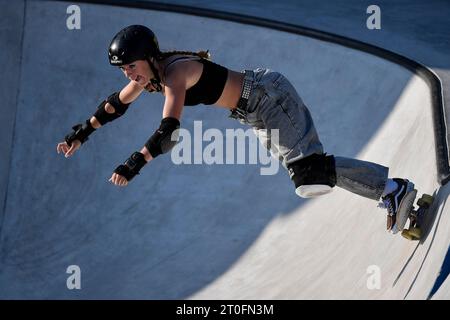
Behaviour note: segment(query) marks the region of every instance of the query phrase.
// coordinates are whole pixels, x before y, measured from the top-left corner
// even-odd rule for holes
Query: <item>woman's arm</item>
[[[164,105],[162,117],[164,118],[168,117],[172,117],[180,120],[184,104],[186,92],[187,77],[186,70],[181,63],[179,68],[172,68],[167,75],[165,89],[165,95],[166,97]]]
[[[166,77],[165,92],[165,100],[162,117],[161,125],[145,144],[145,145],[139,152],[135,152],[130,158],[125,161],[124,165],[120,165],[114,172],[109,181],[118,186],[127,186],[129,181],[141,170],[143,166],[160,154],[167,152],[177,143],[172,140],[172,133],[179,127],[179,123],[184,105],[186,89],[186,82],[187,76],[184,68],[174,68],[172,72]]]
[[[170,73],[167,74],[165,86],[165,101],[163,109],[161,125],[157,131],[152,135],[140,152],[144,154],[146,160],[149,161],[162,153],[168,152],[177,142],[171,140],[173,131],[180,127],[179,126],[185,99],[187,78],[186,68],[173,68]]]
[[[186,70],[183,68],[173,68],[169,74],[167,75],[165,87],[165,101],[163,109],[162,118],[163,118],[162,123],[167,122],[176,122],[175,119],[179,122],[181,118],[186,92]],[[161,130],[166,128],[160,127],[155,134],[154,134],[140,151],[144,156],[146,161],[148,162],[161,153],[155,149],[162,149],[156,144],[161,144],[160,140],[169,139],[171,138],[171,131],[168,137],[154,136],[160,134]]]
[[[134,81],[130,81],[130,83],[125,86],[119,93],[119,99],[121,103],[125,104],[129,104],[136,100],[142,92],[143,92],[144,88]],[[96,129],[102,126],[95,116],[91,116],[90,121],[91,125]],[[111,103],[107,102],[104,107],[107,113],[112,114],[116,111],[114,107]]]
[[[94,115],[86,120],[85,124],[78,124],[73,127],[73,132],[66,135],[65,140],[57,145],[57,152],[59,153],[63,152],[66,157],[70,157],[80,148],[81,144],[87,140],[89,135],[106,123],[115,119],[124,114],[129,104],[135,100],[140,95],[144,89],[132,80],[128,85],[123,88],[119,93],[114,93],[106,100],[101,103]],[[119,107],[118,108],[119,112],[115,112],[117,111],[113,104]]]

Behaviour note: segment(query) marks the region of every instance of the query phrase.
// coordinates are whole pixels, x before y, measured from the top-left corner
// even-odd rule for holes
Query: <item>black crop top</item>
[[[200,78],[195,85],[188,89],[186,92],[184,105],[189,106],[200,104],[210,105],[215,103],[220,98],[226,83],[228,75],[228,69],[222,66],[200,57],[198,60],[193,60],[193,61],[197,61],[203,64],[203,70]],[[166,68],[177,61],[190,59],[192,61],[191,57],[182,57],[174,60],[169,63]]]

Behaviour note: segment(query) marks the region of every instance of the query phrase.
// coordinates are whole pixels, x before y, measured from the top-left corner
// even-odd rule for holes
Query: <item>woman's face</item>
[[[128,64],[124,65],[120,67],[126,77],[130,80],[136,82],[143,87],[147,86],[151,79],[155,77],[150,67],[148,62],[144,60],[138,60]]]

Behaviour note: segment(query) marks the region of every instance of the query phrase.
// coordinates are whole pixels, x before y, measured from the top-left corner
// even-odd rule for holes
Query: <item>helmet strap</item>
[[[156,91],[158,92],[162,91],[161,78],[160,80],[159,74],[155,66],[154,65],[150,60],[151,59],[147,59],[147,61],[154,75],[154,78],[150,79],[151,84],[155,87]]]

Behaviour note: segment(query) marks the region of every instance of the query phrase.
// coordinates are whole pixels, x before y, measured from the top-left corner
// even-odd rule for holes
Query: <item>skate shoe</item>
[[[393,180],[398,184],[398,188],[393,192],[383,197],[379,207],[387,209],[388,212],[387,217],[387,230],[395,234],[403,229],[405,225],[414,202],[417,192],[414,188],[414,184],[408,180],[404,179],[394,178]]]

